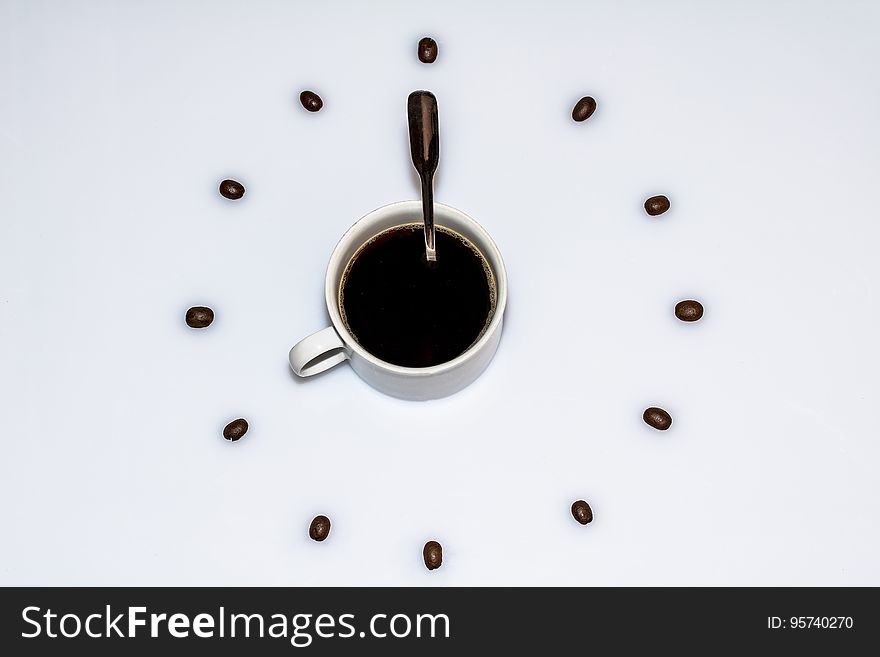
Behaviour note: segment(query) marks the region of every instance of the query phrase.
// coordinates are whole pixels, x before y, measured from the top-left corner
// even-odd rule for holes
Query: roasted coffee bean
[[[669,210],[670,206],[670,201],[665,195],[659,195],[658,196],[654,196],[647,199],[644,204],[645,211],[651,216],[657,216]]]
[[[670,428],[672,423],[672,419],[668,412],[658,407],[651,407],[646,409],[643,415],[643,420],[650,426],[658,430],[664,431]]]
[[[591,96],[587,96],[580,99],[575,105],[572,111],[572,117],[574,121],[581,122],[591,117],[596,109],[596,102]]]
[[[328,517],[323,515],[318,515],[311,521],[308,532],[311,539],[319,542],[324,541],[329,536],[331,525],[331,523]]]
[[[704,310],[702,305],[699,301],[693,300],[683,300],[676,304],[675,309],[675,316],[682,321],[689,322],[698,321],[703,315]]]
[[[426,543],[423,549],[423,556],[426,567],[430,570],[438,569],[442,564],[442,546],[436,541],[431,540]]]
[[[207,307],[197,306],[188,309],[185,316],[185,320],[187,325],[192,328],[204,328],[209,326],[214,320],[214,313],[212,309]]]
[[[590,523],[593,519],[593,513],[591,508],[588,503],[583,500],[578,500],[572,504],[571,509],[572,515],[577,522],[583,525]]]
[[[317,112],[323,108],[323,100],[313,91],[305,90],[300,95],[300,99],[301,103],[305,109],[311,112]]]
[[[235,180],[227,179],[221,182],[219,186],[220,194],[226,198],[232,200],[237,200],[242,198],[245,192],[244,186]]]
[[[435,40],[429,37],[423,37],[418,44],[418,57],[421,62],[426,63],[432,63],[436,60],[438,53],[438,45]]]
[[[223,437],[229,441],[233,442],[237,441],[245,435],[249,428],[248,423],[245,419],[239,418],[227,424],[223,431]]]

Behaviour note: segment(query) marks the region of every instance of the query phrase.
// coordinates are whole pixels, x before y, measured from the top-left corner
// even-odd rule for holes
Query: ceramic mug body
[[[485,257],[495,277],[496,289],[496,305],[490,323],[480,338],[463,353],[454,359],[431,367],[417,368],[398,366],[379,359],[360,346],[344,325],[338,304],[338,292],[342,276],[348,263],[357,250],[372,237],[387,229],[404,224],[421,221],[421,201],[404,201],[385,206],[373,211],[354,224],[342,237],[331,255],[325,279],[325,298],[331,326],[303,339],[292,348],[289,355],[290,366],[298,376],[307,377],[324,371],[347,360],[358,375],[377,390],[395,397],[412,400],[428,400],[448,396],[464,388],[476,379],[489,364],[499,344],[507,298],[507,277],[500,251],[486,231],[465,213],[443,204],[435,204],[435,223],[453,230],[470,240]]]

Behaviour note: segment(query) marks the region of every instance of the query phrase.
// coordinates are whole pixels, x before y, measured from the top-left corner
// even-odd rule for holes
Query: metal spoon
[[[435,243],[435,236],[433,198],[433,176],[439,163],[439,139],[438,114],[436,97],[429,91],[413,91],[408,98],[408,119],[412,160],[421,180],[426,256],[427,262],[435,262],[437,258]]]

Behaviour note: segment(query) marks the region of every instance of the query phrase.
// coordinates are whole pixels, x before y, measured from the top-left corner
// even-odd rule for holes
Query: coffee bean
[[[670,206],[670,201],[665,195],[659,195],[648,198],[644,203],[644,207],[647,213],[652,216],[657,216],[669,210]]]
[[[226,198],[232,200],[237,200],[242,198],[245,192],[244,186],[235,180],[227,179],[221,182],[219,186],[220,194]]]
[[[672,419],[668,412],[658,407],[651,407],[646,409],[643,415],[643,420],[650,426],[658,430],[664,431],[670,428],[672,423]]]
[[[572,117],[574,121],[581,122],[591,117],[596,109],[596,102],[591,96],[587,96],[580,99],[575,105],[572,111]]]
[[[249,427],[248,423],[244,418],[239,418],[227,424],[223,431],[223,437],[231,442],[237,441],[245,435]]]
[[[591,508],[588,503],[583,500],[577,500],[572,504],[571,509],[572,515],[578,523],[585,525],[589,523],[593,520],[593,513]]]
[[[310,112],[317,112],[323,108],[323,100],[313,91],[305,90],[300,95],[300,101],[304,108]]]
[[[329,518],[323,515],[318,515],[311,521],[308,532],[311,539],[319,542],[323,541],[329,536],[331,525]]]
[[[423,556],[426,567],[430,570],[438,569],[442,564],[442,546],[436,541],[431,540],[426,543],[423,549]]]
[[[212,309],[207,307],[197,306],[188,309],[185,316],[186,324],[190,327],[199,329],[208,327],[214,321],[214,313]]]
[[[703,315],[704,310],[702,305],[699,301],[693,300],[683,300],[676,304],[675,309],[675,316],[682,321],[689,322],[698,321]]]
[[[421,62],[426,63],[432,63],[436,60],[438,53],[438,45],[435,40],[429,37],[423,37],[418,44],[418,57]]]

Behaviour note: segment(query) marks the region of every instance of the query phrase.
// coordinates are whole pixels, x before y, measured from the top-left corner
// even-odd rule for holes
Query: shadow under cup
[[[382,361],[407,368],[425,368],[449,362],[464,353],[481,338],[489,326],[495,311],[497,297],[496,280],[487,258],[473,242],[455,230],[440,224],[436,225],[438,261],[429,263],[425,257],[424,227],[421,222],[409,222],[388,228],[371,237],[357,249],[344,268],[338,288],[337,305],[345,327],[360,346]]]

